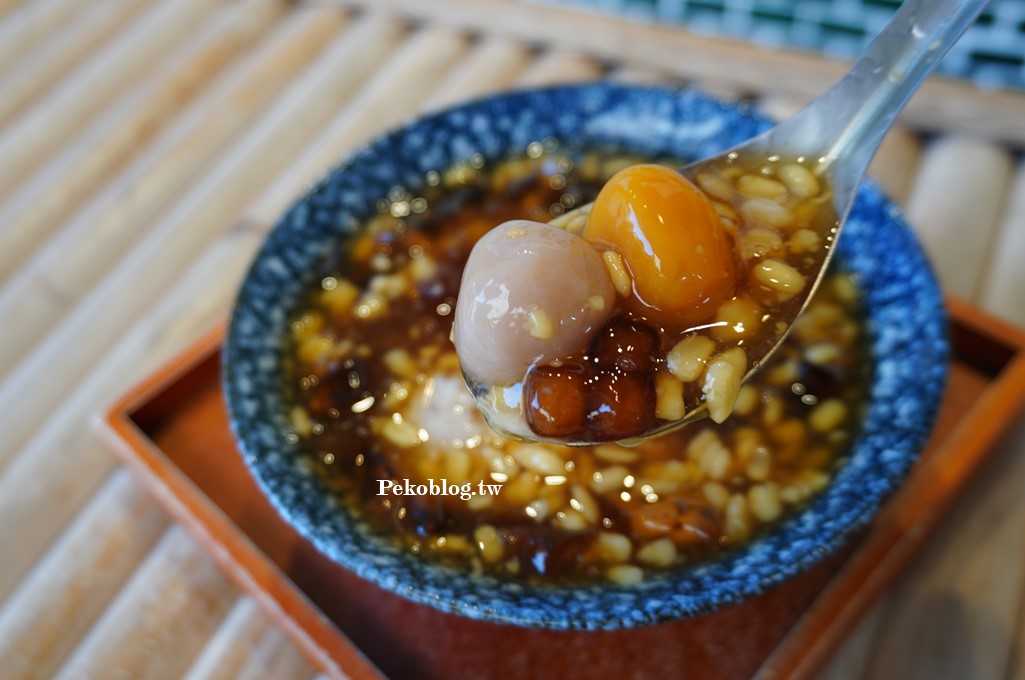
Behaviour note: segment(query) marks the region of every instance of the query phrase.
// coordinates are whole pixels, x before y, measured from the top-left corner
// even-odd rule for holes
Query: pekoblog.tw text
[[[474,486],[470,481],[462,484],[448,483],[448,479],[435,480],[431,478],[424,483],[415,483],[408,479],[396,480],[378,479],[379,489],[377,495],[414,496],[458,496],[463,500],[469,500],[475,495],[496,496],[501,490],[503,484],[487,484],[481,480]]]

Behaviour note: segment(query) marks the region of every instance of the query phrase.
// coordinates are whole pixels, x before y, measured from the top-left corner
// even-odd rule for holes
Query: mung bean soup
[[[292,433],[314,456],[317,468],[355,511],[363,514],[386,536],[423,557],[457,564],[470,571],[539,583],[611,582],[628,585],[742,545],[825,487],[857,431],[870,372],[857,289],[851,277],[834,267],[779,352],[752,380],[737,389],[731,416],[721,424],[703,421],[629,448],[611,442],[582,448],[517,440],[496,434],[476,409],[451,340],[452,321],[463,268],[474,244],[500,222],[516,219],[543,221],[594,199],[612,175],[645,159],[608,153],[560,148],[553,139],[531,145],[523,157],[490,164],[477,156],[442,173],[430,173],[417,193],[395,188],[336,261],[328,263],[293,318],[288,371]],[[681,370],[705,371],[713,348],[692,347],[628,308],[604,320],[585,351],[600,356],[625,345],[636,350],[626,359],[650,363],[631,396],[665,415],[677,408]],[[759,246],[736,246],[749,268],[790,251],[824,245],[777,229]],[[742,294],[730,293],[720,305],[744,306]],[[725,175],[735,193],[744,174]],[[736,213],[719,208],[722,220],[736,220]]]

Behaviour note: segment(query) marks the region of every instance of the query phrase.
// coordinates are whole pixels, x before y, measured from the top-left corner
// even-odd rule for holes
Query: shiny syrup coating
[[[655,391],[653,370],[656,364],[658,341],[656,333],[644,324],[618,315],[601,328],[587,350],[581,356],[560,361],[558,367],[538,366],[532,369],[525,380],[525,408],[528,424],[534,432],[547,437],[574,438],[602,441],[616,441],[643,434],[655,423]]]
[[[731,295],[737,283],[740,269],[733,239],[724,227],[710,199],[697,187],[673,169],[654,164],[641,164],[623,169],[610,179],[598,194],[582,236],[602,249],[612,249],[621,255],[630,274],[633,290],[625,302],[632,310],[659,324],[681,326],[706,320]]]

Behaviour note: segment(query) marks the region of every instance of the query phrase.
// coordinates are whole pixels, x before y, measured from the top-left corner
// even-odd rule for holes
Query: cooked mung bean
[[[811,413],[809,417],[809,423],[813,428],[819,432],[828,432],[839,426],[847,418],[847,408],[843,401],[836,399],[830,399],[817,405]]]
[[[603,254],[602,258],[608,270],[609,275],[614,287],[621,297],[625,297],[629,295],[631,290],[631,283],[629,274],[626,269],[625,265],[621,256],[613,251],[607,251]]]
[[[793,222],[793,215],[788,209],[776,201],[768,198],[752,198],[744,202],[740,207],[741,212],[749,219],[757,223],[759,222],[772,227],[783,227]]]
[[[631,541],[626,535],[612,532],[601,532],[595,541],[595,547],[598,557],[603,560],[613,564],[626,562],[630,557],[633,550],[633,546]]]
[[[809,170],[800,164],[791,163],[782,165],[779,169],[778,174],[780,178],[793,195],[803,198],[809,198],[818,194],[820,190],[819,182]]]
[[[773,483],[753,485],[748,491],[748,504],[753,515],[762,522],[772,522],[782,514],[783,509],[777,488]]]
[[[805,284],[805,277],[790,265],[779,260],[769,259],[755,265],[752,269],[754,279],[759,283],[775,292],[784,301],[791,298],[802,291]]]
[[[787,193],[787,187],[781,182],[759,175],[742,175],[737,182],[737,188],[741,193],[746,195],[771,199],[775,201],[784,197]]]
[[[656,401],[656,417],[664,420],[671,421],[682,419],[685,414],[685,404],[683,396],[684,383],[668,371],[664,370],[658,373],[655,379]]]
[[[642,563],[654,567],[666,568],[674,564],[678,558],[678,554],[676,546],[670,538],[662,538],[651,542],[641,547],[637,552],[637,559]]]
[[[667,356],[667,365],[670,371],[682,381],[689,382],[697,380],[704,372],[709,359],[716,348],[715,342],[711,338],[701,335],[692,335],[684,338],[674,345]]]
[[[709,411],[710,418],[717,423],[723,423],[731,412],[739,392],[746,369],[746,360],[744,352],[738,348],[733,348],[712,358],[705,372],[705,380],[702,388]]]
[[[608,569],[606,573],[608,580],[614,583],[622,585],[635,585],[643,582],[644,578],[644,573],[642,569],[636,566],[630,565],[617,565]]]

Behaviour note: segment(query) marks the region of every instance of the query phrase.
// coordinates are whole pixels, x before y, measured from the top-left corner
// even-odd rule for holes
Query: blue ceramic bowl
[[[284,349],[293,310],[318,271],[394,186],[420,187],[428,170],[442,170],[476,152],[491,160],[522,152],[530,142],[550,137],[569,142],[687,158],[706,157],[764,130],[768,122],[744,107],[723,104],[698,92],[601,83],[513,93],[477,101],[418,120],[378,139],[327,174],[287,211],[264,243],[240,290],[226,346],[224,380],[233,429],[252,474],[282,516],[331,559],[383,588],[440,609],[478,619],[554,629],[611,629],[677,619],[736,603],[812,566],[867,524],[885,499],[905,477],[929,435],[945,381],[948,353],[942,297],[925,256],[896,208],[872,183],[865,183],[837,253],[847,268],[858,274],[866,301],[875,366],[866,421],[849,457],[829,487],[809,504],[756,541],[721,558],[655,578],[637,586],[540,587],[481,577],[422,560],[380,537],[334,497],[303,459],[305,453],[287,439],[289,406],[282,399]]]

